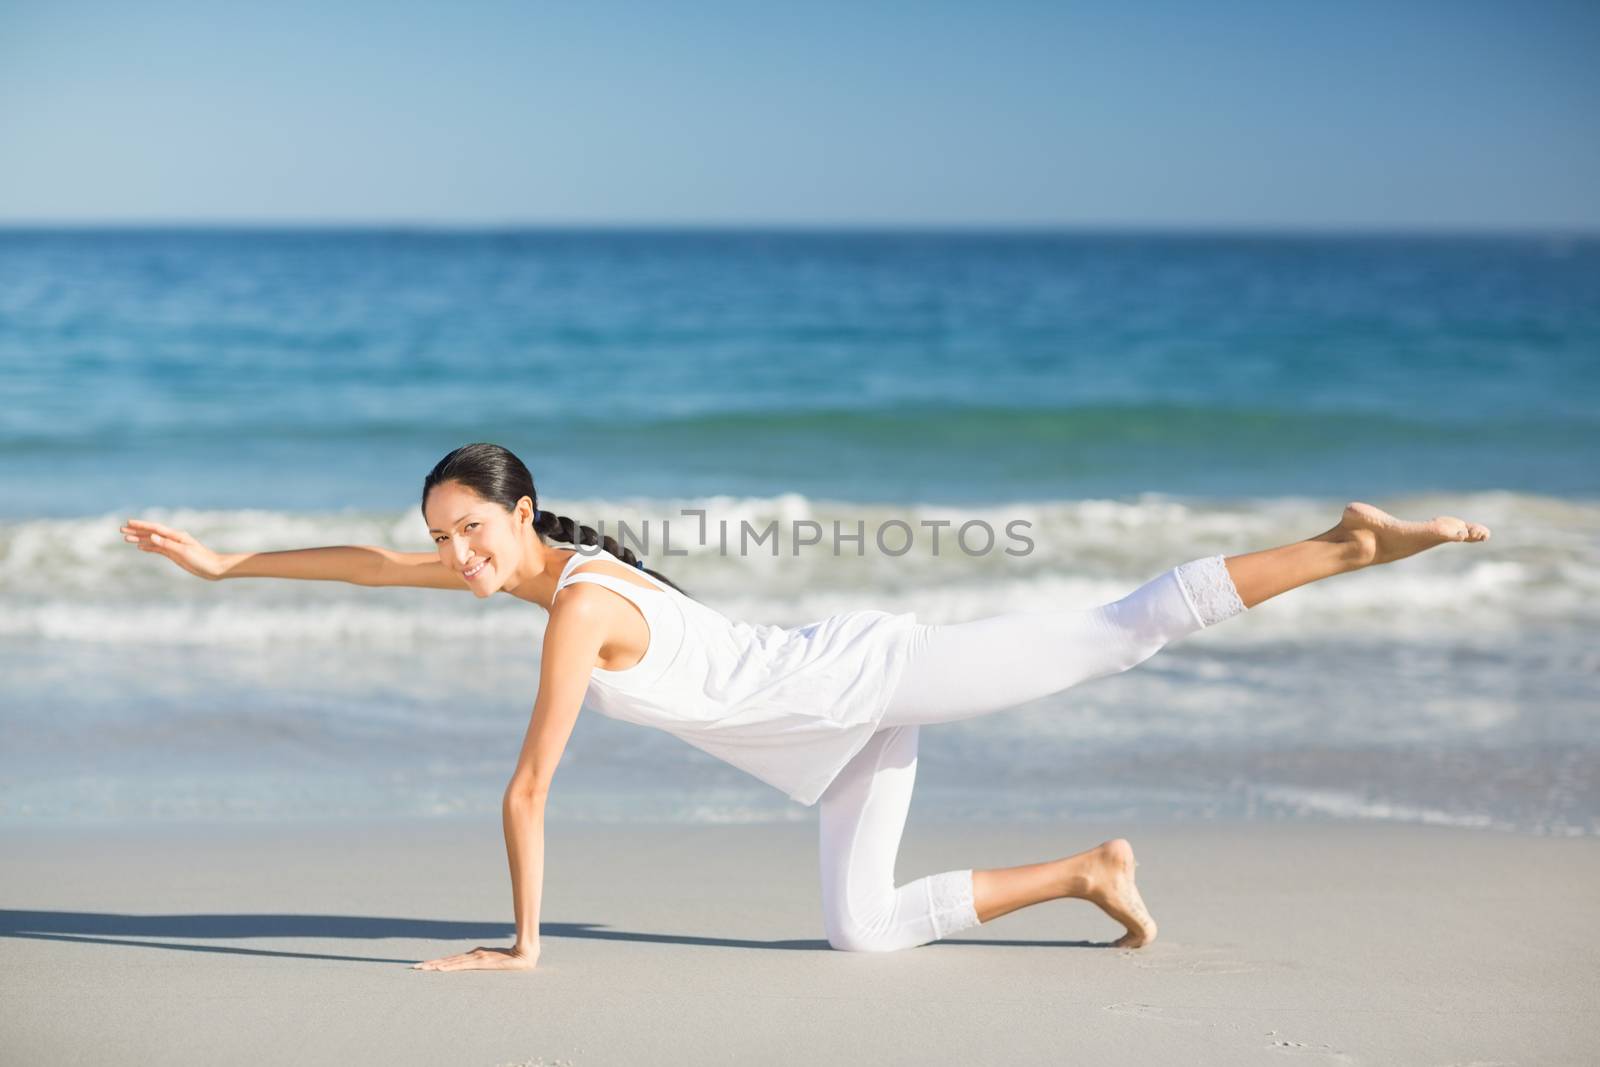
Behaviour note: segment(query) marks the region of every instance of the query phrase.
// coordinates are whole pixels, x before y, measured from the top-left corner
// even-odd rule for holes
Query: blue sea
[[[1412,519],[1448,513],[1491,526],[1493,538],[1299,588],[1169,647],[1134,670],[981,719],[923,729],[914,819],[1386,819],[1572,836],[1600,829],[1600,236],[1345,235],[1091,232],[20,230],[0,230],[0,609],[0,821],[111,822],[496,817],[537,690],[543,611],[513,598],[315,582],[199,580],[122,542],[117,527],[130,515],[174,524],[224,552],[360,543],[429,551],[418,502],[423,475],[448,450],[473,440],[503,443],[532,468],[543,507],[594,524],[672,527],[673,552],[644,551],[653,566],[722,612],[792,626],[855,607],[915,612],[926,623],[1111,600],[1184,559],[1262,549],[1320,533],[1358,498]],[[783,821],[815,817],[773,789],[668,736],[584,713],[557,776],[551,816],[576,820]],[[696,510],[715,523],[866,525],[865,549],[736,553],[689,537]],[[976,520],[998,531],[1025,522],[1028,552],[962,551],[947,531]],[[903,555],[880,551],[872,530],[950,522],[940,551],[920,536]]]

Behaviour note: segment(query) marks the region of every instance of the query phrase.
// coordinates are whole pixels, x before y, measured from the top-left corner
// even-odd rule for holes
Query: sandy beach
[[[1003,866],[1071,853],[1113,836],[1127,836],[1137,848],[1141,889],[1162,927],[1157,943],[1135,951],[1105,947],[1121,930],[1089,904],[1069,899],[1011,914],[942,942],[889,955],[832,951],[820,931],[814,822],[755,826],[551,825],[539,969],[524,973],[411,971],[411,962],[510,939],[509,875],[495,820],[115,828],[35,826],[4,829],[0,1043],[8,1063],[599,1064],[628,1063],[1156,1063],[1585,1064],[1600,1061],[1595,1011],[1600,940],[1600,840],[1363,823],[1072,824],[1055,828],[920,824],[913,815],[901,854],[900,879],[957,866]]]

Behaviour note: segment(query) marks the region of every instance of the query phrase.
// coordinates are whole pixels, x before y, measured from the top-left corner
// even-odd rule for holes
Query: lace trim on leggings
[[[931,909],[930,914],[936,940],[980,924],[974,906],[972,869],[943,872],[928,876],[926,880]]]
[[[1185,562],[1174,569],[1187,600],[1204,626],[1209,626],[1238,614],[1246,610],[1227,569],[1224,555],[1216,555]]]

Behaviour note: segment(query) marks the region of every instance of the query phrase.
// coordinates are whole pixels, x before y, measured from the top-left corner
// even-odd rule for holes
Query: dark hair
[[[542,540],[581,546],[598,545],[618,559],[643,571],[682,593],[689,595],[669,579],[652,569],[641,566],[637,556],[610,536],[601,537],[593,528],[539,508],[535,486],[529,470],[511,451],[493,443],[473,443],[455,449],[438,462],[425,478],[422,494],[423,509],[430,491],[444,482],[456,482],[512,513],[522,496],[530,499],[537,515],[533,528]]]

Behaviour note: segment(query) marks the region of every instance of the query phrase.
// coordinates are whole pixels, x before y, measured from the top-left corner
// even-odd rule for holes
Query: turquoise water
[[[0,818],[288,818],[333,811],[494,812],[536,690],[539,611],[436,593],[308,583],[199,583],[121,545],[115,528],[127,514],[164,518],[227,550],[368,542],[426,551],[416,499],[426,469],[459,443],[497,440],[529,463],[544,505],[593,523],[705,508],[712,519],[1030,522],[1036,549],[1021,559],[957,553],[738,560],[703,547],[656,565],[722,611],[792,625],[847,607],[882,606],[935,622],[1064,603],[1099,604],[1184,558],[1265,547],[1326,529],[1347,499],[1365,499],[1412,518],[1447,512],[1491,524],[1495,538],[1290,593],[1123,676],[977,722],[924,731],[919,803],[948,814],[1317,817],[1328,814],[1441,821],[1553,833],[1600,830],[1594,640],[1600,567],[1600,239],[992,233],[0,231],[0,652],[11,697],[0,769]],[[793,818],[805,810],[670,738],[584,716],[562,772],[574,817]]]
[[[1261,494],[1513,489],[1557,496],[1600,489],[1600,240],[1541,239],[642,233],[25,233],[0,231],[0,383],[11,400],[0,437],[0,470],[17,489],[0,504],[10,516],[83,513],[91,504],[294,508],[389,505],[441,454],[464,440],[498,440],[525,457],[541,484],[577,496],[800,492],[863,500],[956,501],[1143,491]]]

